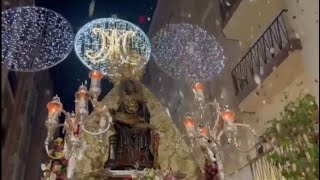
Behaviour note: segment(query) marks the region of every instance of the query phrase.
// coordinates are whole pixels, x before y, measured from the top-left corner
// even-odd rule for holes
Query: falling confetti
[[[150,21],[152,19],[149,17],[147,17],[147,20]]]
[[[226,98],[227,91],[226,93],[226,88],[222,87],[221,90],[220,98],[223,99],[224,99],[225,96]]]
[[[184,95],[182,91],[180,89],[179,94],[181,98],[184,98]]]
[[[220,25],[220,21],[217,19],[215,22],[218,27]]]
[[[94,11],[95,7],[95,0],[92,0],[89,6],[89,17],[93,16]]]
[[[242,41],[239,41],[239,45],[241,48],[242,44]]]
[[[227,1],[226,0],[226,5],[229,7],[232,5]]]
[[[166,108],[166,112],[167,114],[171,119],[171,115],[170,112],[168,108]]]
[[[260,68],[259,70],[261,77],[264,73],[264,66],[260,66]]]
[[[254,74],[254,79],[255,83],[259,86],[261,85],[261,81],[260,77],[256,74]]]
[[[273,54],[274,54],[275,50],[273,47],[271,48],[270,49],[270,53]]]
[[[142,24],[146,21],[146,16],[139,16],[139,23]]]

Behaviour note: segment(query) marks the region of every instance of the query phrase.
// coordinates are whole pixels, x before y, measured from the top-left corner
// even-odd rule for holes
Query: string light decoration
[[[112,79],[121,75],[117,73],[119,68],[125,64],[135,67],[141,70],[150,58],[151,48],[149,39],[143,31],[135,25],[127,21],[116,18],[102,18],[90,22],[86,24],[77,32],[75,40],[75,52],[84,65],[91,69],[97,70],[108,76]],[[134,56],[140,58],[128,58]]]
[[[72,49],[74,35],[71,24],[61,15],[51,10],[40,7],[31,6],[33,7],[21,7],[9,9],[3,12],[2,13],[2,38],[1,42],[2,48],[2,64],[6,65],[9,70],[27,72],[32,72],[47,69],[56,65],[63,61],[70,53]]]
[[[225,57],[222,48],[213,35],[208,34],[205,30],[197,26],[185,23],[181,23],[179,24],[169,24],[158,32],[156,34],[152,39],[152,44],[153,56],[157,64],[162,70],[175,79],[181,79],[192,82],[204,81],[209,80],[217,76],[223,69],[225,65],[224,63]]]

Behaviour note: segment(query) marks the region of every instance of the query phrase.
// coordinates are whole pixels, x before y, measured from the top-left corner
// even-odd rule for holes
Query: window
[[[17,77],[15,73],[16,72],[10,71],[8,74],[8,78],[10,85],[13,96],[15,97],[18,83]]]

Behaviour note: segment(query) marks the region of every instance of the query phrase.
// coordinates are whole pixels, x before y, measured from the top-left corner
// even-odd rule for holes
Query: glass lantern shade
[[[231,111],[229,108],[225,108],[225,111],[221,113],[221,115],[224,121],[230,122],[234,122],[235,120],[235,112]]]
[[[95,98],[99,96],[101,92],[100,82],[103,77],[103,73],[99,71],[93,70],[89,73],[90,80],[91,78],[90,88],[89,90]]]
[[[192,117],[188,116],[186,116],[184,120],[184,124],[186,129],[188,130],[192,130],[193,132],[195,125],[195,121]]]
[[[200,127],[199,130],[199,134],[204,137],[208,137],[209,133],[209,131],[207,127]]]
[[[204,85],[201,83],[197,82],[192,86],[193,90],[198,91],[203,91],[204,89]]]
[[[71,129],[72,131],[76,131],[77,129],[79,124],[77,120],[73,117],[72,117],[68,119],[67,118],[66,122]]]
[[[61,111],[62,111],[63,107],[63,106],[59,99],[57,98],[59,97],[54,97],[52,101],[47,104],[48,114],[48,119],[51,119],[56,120],[56,119]]]
[[[95,70],[91,70],[93,71],[90,71],[89,76],[91,80],[101,80],[103,77],[103,73],[99,71]]]
[[[88,113],[88,101],[90,97],[90,95],[87,90],[86,86],[82,85],[81,85],[78,90],[75,94],[76,110],[76,114],[85,115],[89,114]]]

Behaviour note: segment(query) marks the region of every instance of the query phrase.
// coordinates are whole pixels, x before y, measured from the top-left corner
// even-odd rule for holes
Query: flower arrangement
[[[54,142],[53,149],[50,151],[51,155],[56,159],[50,159],[49,163],[47,164],[41,164],[41,168],[43,172],[43,175],[42,180],[66,180],[66,171],[68,163],[68,161],[65,157],[64,159],[64,151],[63,153],[64,147],[64,143],[63,139],[59,137],[52,142]]]

